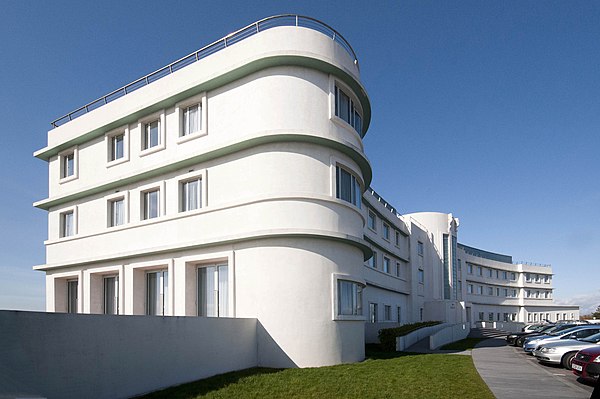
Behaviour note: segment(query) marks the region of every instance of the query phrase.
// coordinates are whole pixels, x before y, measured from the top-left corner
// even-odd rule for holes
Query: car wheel
[[[561,362],[562,365],[565,369],[570,370],[571,370],[571,363],[576,354],[576,352],[569,352],[562,357]]]

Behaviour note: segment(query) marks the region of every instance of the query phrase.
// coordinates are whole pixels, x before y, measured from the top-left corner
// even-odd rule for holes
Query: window
[[[69,153],[62,156],[62,173],[61,177],[64,178],[75,175],[74,174],[74,153]]]
[[[376,217],[375,213],[369,210],[368,215],[368,227],[373,230],[376,230],[376,221],[377,217]]]
[[[526,273],[526,282],[531,282],[532,280],[532,278],[530,274],[528,273]]]
[[[509,296],[508,289],[504,288],[506,289],[503,289],[503,291],[504,297],[508,297]]]
[[[227,317],[229,314],[228,310],[229,306],[228,287],[228,266],[224,264],[222,265],[206,266],[198,268],[198,316],[211,317]]]
[[[496,270],[496,279],[499,279],[500,278],[500,274],[499,270]]]
[[[400,262],[396,262],[396,267],[395,274],[398,278],[399,277],[402,275],[402,268]]]
[[[424,254],[424,246],[422,242],[418,241],[417,246],[417,251],[419,256],[423,256]]]
[[[390,232],[390,226],[385,223],[383,223],[383,237],[384,239],[389,240]]]
[[[491,278],[493,277],[493,271],[492,269],[488,269],[488,277]]]
[[[160,143],[160,120],[156,120],[143,124],[143,131],[142,150],[146,150],[158,146]]]
[[[109,227],[119,226],[125,223],[125,201],[123,197],[112,200],[109,201]]]
[[[75,222],[74,211],[71,210],[60,214],[60,237],[67,237],[75,235]]]
[[[119,282],[118,276],[109,276],[104,278],[104,314],[110,314],[115,315],[119,313],[119,307],[118,294],[119,290],[118,286]]]
[[[477,288],[477,293],[478,295],[482,295],[483,293],[483,287],[478,285]]]
[[[202,128],[202,104],[196,104],[191,106],[185,107],[182,114],[182,125],[181,136],[185,136],[200,132]]]
[[[395,231],[395,245],[398,246],[400,245],[400,235],[399,231]]]
[[[67,280],[67,313],[78,313],[78,280]]]
[[[389,305],[384,305],[384,321],[392,321],[391,306]]]
[[[362,192],[360,184],[356,177],[351,173],[345,169],[339,166],[336,166],[336,198],[346,201],[351,203],[359,208],[361,207],[361,198]]]
[[[418,271],[418,282],[422,284],[424,284],[424,271],[420,269]]]
[[[482,321],[484,320],[484,312],[479,312],[479,320]]]
[[[512,297],[517,297],[517,291],[518,290],[514,289],[512,291]]]
[[[335,115],[346,122],[354,128],[359,134],[362,133],[362,116],[356,108],[354,103],[349,96],[341,89],[336,85],[335,88]]]
[[[383,259],[383,270],[385,273],[389,273],[390,271],[390,259],[384,256]]]
[[[124,157],[124,134],[118,134],[110,137],[110,149],[109,160],[114,161],[120,159]]]
[[[369,320],[371,323],[375,323],[378,322],[378,316],[377,318],[378,309],[378,305],[375,303],[369,303]]]
[[[401,323],[402,318],[401,317],[401,306],[397,306],[397,322],[400,323]]]
[[[500,296],[500,288],[496,288],[496,296]]]
[[[508,278],[508,273],[505,271],[503,271],[502,274],[502,278],[505,280],[509,279]]]
[[[488,315],[488,320],[490,321],[494,321],[494,314],[493,312],[489,312]]]
[[[550,277],[548,276],[544,276],[544,282],[545,284],[549,284],[550,282]]]
[[[467,264],[467,273],[469,274],[473,274],[473,265],[471,264]]]
[[[512,281],[516,280],[516,273],[512,272],[511,275],[511,280],[514,280]]]
[[[146,315],[167,315],[168,299],[168,271],[164,270],[164,271],[149,272],[146,274],[147,284],[147,288],[146,292],[147,296],[146,307]]]
[[[143,202],[142,207],[143,205],[142,219],[145,220],[159,217],[159,208],[160,204],[159,197],[160,192],[159,188],[154,190],[143,192]]]
[[[483,275],[483,271],[481,266],[477,266],[477,273],[480,277],[481,276]]]
[[[360,284],[352,281],[337,279],[338,289],[338,315],[362,315],[362,294],[363,286]]]
[[[202,190],[201,179],[197,178],[192,180],[185,181],[180,183],[181,187],[181,201],[180,208],[182,212],[198,209],[202,207]]]
[[[473,286],[472,284],[468,284],[467,287],[467,293],[469,294],[473,294]]]
[[[509,314],[507,313],[503,313],[503,320],[504,322],[508,322],[509,320]]]
[[[373,255],[372,256],[369,260],[369,266],[376,269],[377,267],[377,252],[373,251]]]
[[[488,290],[488,295],[492,296],[493,294],[493,287],[486,287],[488,288],[487,292]]]

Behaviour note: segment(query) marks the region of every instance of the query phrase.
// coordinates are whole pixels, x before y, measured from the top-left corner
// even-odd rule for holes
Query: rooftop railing
[[[515,264],[520,264],[524,265],[535,266],[551,268],[553,266],[550,264],[546,264],[533,262],[521,261],[516,261],[512,263]]]
[[[52,127],[57,127],[128,94],[176,71],[230,46],[253,35],[271,28],[283,26],[292,26],[308,28],[322,33],[328,36],[342,47],[352,58],[358,68],[358,62],[355,52],[345,38],[338,32],[328,25],[314,18],[293,14],[283,14],[265,18],[255,22],[228,35],[180,59],[99,98],[51,122]]]
[[[382,197],[373,189],[369,187],[368,191],[370,191],[373,196],[388,210],[393,214],[398,217],[399,217],[403,216],[392,206]]]

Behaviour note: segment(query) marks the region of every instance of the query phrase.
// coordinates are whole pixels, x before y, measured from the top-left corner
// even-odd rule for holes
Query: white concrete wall
[[[467,337],[471,329],[468,323],[458,323],[449,325],[442,329],[430,335],[429,340],[429,347],[432,351],[444,345],[464,339]]]
[[[0,311],[0,397],[95,398],[123,398],[222,373],[257,366],[260,344],[257,338],[257,331],[260,327],[255,319],[235,319],[78,315],[8,311]]]
[[[406,335],[402,336],[396,338],[396,351],[403,351],[407,348],[413,345],[419,341],[449,326],[450,325],[446,323],[428,327],[424,327],[416,330]]]

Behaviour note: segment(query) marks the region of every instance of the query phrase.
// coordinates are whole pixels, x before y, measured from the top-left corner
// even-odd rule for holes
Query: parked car
[[[585,380],[592,382],[596,382],[600,374],[600,345],[594,346],[580,350],[575,356],[572,361],[572,370],[574,374]]]
[[[556,325],[552,324],[549,324],[545,325],[538,325],[535,330],[534,330],[527,332],[512,333],[506,336],[506,340],[509,345],[512,345],[517,346],[517,339],[523,337],[530,336],[530,335],[539,333],[540,334],[554,327]]]
[[[538,332],[530,333],[521,337],[517,338],[515,341],[515,346],[520,346],[521,348],[524,344],[526,339],[532,337],[544,335],[557,332],[566,329],[576,326],[575,324],[556,324],[556,325],[542,332]]]
[[[534,324],[528,324],[524,326],[521,330],[521,332],[525,332],[526,333],[535,331],[540,328],[544,326],[545,325],[541,323],[538,323]]]
[[[573,327],[561,331],[550,333],[551,334],[527,338],[523,346],[523,350],[528,353],[533,354],[533,351],[539,346],[547,343],[564,339],[569,339],[584,338],[600,332],[600,326],[592,325],[581,325]]]
[[[542,363],[559,364],[570,371],[571,367],[571,363],[577,352],[583,349],[594,346],[600,343],[600,333],[597,333],[586,338],[566,339],[543,344],[536,348],[533,353],[536,358]],[[581,330],[580,332],[588,332],[585,330]]]

